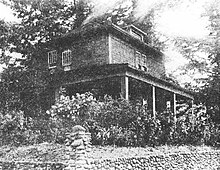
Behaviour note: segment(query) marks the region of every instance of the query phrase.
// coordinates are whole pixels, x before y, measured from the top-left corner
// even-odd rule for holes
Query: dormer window
[[[48,64],[49,68],[53,68],[56,67],[57,63],[57,51],[55,50],[48,52]]]
[[[130,26],[124,27],[125,30],[130,33],[130,35],[131,35],[136,38],[140,40],[140,41],[144,41],[144,37],[146,34],[146,33],[133,25],[129,25]]]
[[[72,51],[70,50],[64,50],[66,51],[62,52],[62,66],[67,66],[71,65],[72,61]]]
[[[136,30],[132,30],[130,31],[131,35],[140,40],[143,41],[143,35],[140,34],[135,31]]]

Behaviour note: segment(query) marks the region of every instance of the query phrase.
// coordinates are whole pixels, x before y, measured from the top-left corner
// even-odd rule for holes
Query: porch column
[[[59,101],[60,97],[60,87],[57,87],[55,90],[55,103],[57,103]]]
[[[56,103],[60,100],[62,89],[63,87],[61,85],[60,87],[56,87],[55,92],[55,103]]]
[[[191,100],[191,104],[192,114],[194,114],[193,106],[194,104],[194,100]]]
[[[175,123],[176,121],[176,93],[173,93],[173,104],[174,118]]]
[[[155,86],[152,86],[152,92],[153,106],[153,115],[155,119],[156,116],[156,95]]]
[[[129,80],[127,76],[123,76],[122,78],[121,76],[121,94],[124,99],[129,100]]]

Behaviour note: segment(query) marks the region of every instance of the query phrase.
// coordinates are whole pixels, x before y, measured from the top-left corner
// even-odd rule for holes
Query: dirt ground
[[[44,143],[35,145],[28,146],[16,147],[8,146],[4,146],[0,147],[0,160],[3,161],[33,161],[33,162],[37,161],[44,162],[64,162],[65,160],[65,149],[66,149],[65,145],[54,144],[50,143]],[[193,152],[208,151],[219,149],[220,148],[214,148],[206,146],[171,146],[149,147],[144,147],[146,148],[139,147],[135,148],[127,147],[117,147],[107,146],[103,147],[99,146],[93,146],[91,153],[90,151],[90,156],[94,159],[112,159],[122,157],[137,157],[135,156],[143,157],[156,154],[164,154],[184,152],[185,153]]]

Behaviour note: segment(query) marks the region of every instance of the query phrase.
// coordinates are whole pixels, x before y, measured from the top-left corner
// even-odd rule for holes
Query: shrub
[[[186,111],[185,114],[179,114],[176,120],[171,110],[166,110],[161,113],[157,113],[155,118],[153,117],[151,112],[146,107],[136,103],[131,103],[123,99],[113,99],[106,95],[103,100],[96,100],[91,93],[85,93],[70,97],[66,97],[62,96],[51,109],[46,112],[47,114],[40,117],[32,118],[28,120],[25,120],[22,112],[10,112],[5,115],[1,114],[0,117],[0,122],[1,144],[12,144],[16,145],[25,144],[34,144],[44,142],[49,142],[64,143],[66,133],[71,131],[72,127],[76,125],[82,125],[91,133],[92,139],[92,144],[97,145],[137,146],[171,145],[188,144],[206,144],[216,146],[220,144],[220,126],[211,122],[209,117],[206,113],[204,107],[200,105]]]
[[[55,124],[57,130],[53,132],[55,136],[62,136],[59,138],[64,138],[65,132],[70,131],[72,126],[79,124],[87,128],[87,130],[91,132],[92,138],[92,143],[96,145],[106,145],[129,146],[143,146],[148,145],[153,146],[158,145],[171,144],[175,145],[180,144],[200,144],[204,143],[208,144],[213,143],[219,143],[212,141],[214,137],[217,141],[219,138],[219,134],[217,134],[216,126],[212,125],[209,121],[209,117],[206,114],[203,106],[196,106],[191,109],[185,110],[185,114],[181,114],[175,121],[173,113],[169,110],[165,110],[164,112],[156,114],[156,117],[153,117],[151,112],[146,107],[136,103],[131,103],[123,99],[113,99],[106,95],[102,101],[97,101],[91,93],[80,94],[74,95],[71,99],[67,97],[62,97],[60,101],[47,112],[51,115],[52,122],[60,122]]]
[[[23,112],[15,111],[10,111],[6,114],[4,114],[0,113],[0,131],[1,145],[8,144],[13,144],[18,145],[24,141],[25,139],[22,134],[24,130],[24,119]]]

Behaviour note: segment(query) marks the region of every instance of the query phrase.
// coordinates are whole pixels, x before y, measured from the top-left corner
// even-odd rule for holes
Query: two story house
[[[110,95],[115,98],[121,96],[128,100],[139,100],[144,102],[152,112],[154,115],[158,112],[164,111],[168,107],[176,114],[177,103],[183,101],[193,101],[193,96],[190,92],[171,82],[166,80],[164,60],[164,54],[158,50],[145,43],[144,40],[146,33],[132,25],[122,28],[119,27],[113,24],[108,25],[87,25],[75,30],[68,34],[58,39],[54,44],[54,49],[48,52],[48,66],[53,77],[53,72],[60,70],[52,82],[55,99],[59,97],[59,91],[60,87],[65,87],[67,95],[71,96],[77,93],[82,93],[88,91],[92,92],[96,96],[102,96],[106,94]]]

